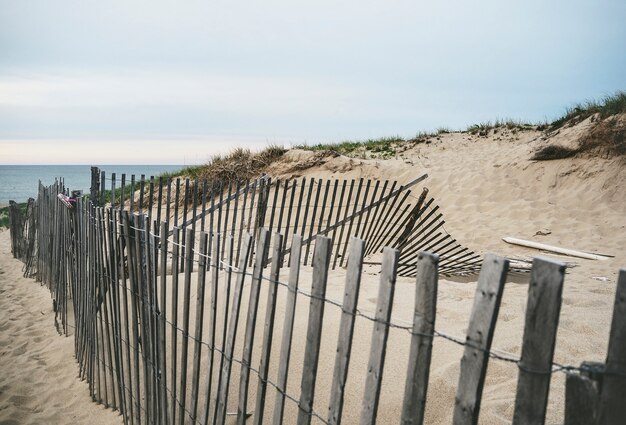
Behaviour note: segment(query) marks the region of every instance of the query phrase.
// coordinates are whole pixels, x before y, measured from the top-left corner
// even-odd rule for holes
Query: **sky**
[[[0,0],[0,164],[104,163],[189,164],[205,162],[213,154],[241,146],[257,150],[271,143],[289,145],[397,136],[409,138],[421,131],[445,127],[457,130],[478,122],[509,118],[535,122],[555,119],[572,103],[600,98],[626,88],[626,2],[620,1],[398,1],[292,1],[54,0]]]

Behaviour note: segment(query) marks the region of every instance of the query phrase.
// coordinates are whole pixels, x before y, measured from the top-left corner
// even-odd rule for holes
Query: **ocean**
[[[86,165],[0,165],[0,206],[6,206],[12,200],[19,202],[25,202],[30,197],[36,197],[39,179],[45,186],[54,183],[55,178],[63,177],[67,188],[71,190],[78,190],[89,191],[91,180],[90,166]],[[128,183],[131,174],[135,174],[138,180],[143,173],[147,179],[151,176],[156,176],[164,172],[169,172],[183,169],[183,165],[103,165],[99,168],[106,172],[107,178],[114,172],[117,180],[117,188],[120,184],[121,173],[126,173]],[[107,181],[107,187],[110,188],[110,181]]]

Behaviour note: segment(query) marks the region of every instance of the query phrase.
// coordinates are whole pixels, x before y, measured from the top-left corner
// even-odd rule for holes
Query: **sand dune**
[[[42,424],[94,424],[111,425],[124,423],[119,414],[92,402],[89,396],[87,383],[78,380],[78,366],[74,359],[74,338],[59,336],[54,325],[54,315],[48,289],[41,286],[32,279],[22,278],[22,264],[11,256],[8,229],[0,233],[0,425]]]
[[[311,152],[293,150],[272,167],[271,174],[278,177],[365,178],[396,179],[403,183],[427,172],[429,177],[423,184],[437,200],[446,220],[445,229],[462,244],[477,252],[529,257],[541,252],[503,243],[503,236],[513,236],[566,247],[615,255],[606,261],[551,257],[578,263],[566,274],[555,358],[558,363],[577,365],[584,360],[605,361],[618,268],[626,266],[626,169],[622,158],[583,157],[541,162],[529,160],[533,151],[548,142],[542,132],[501,129],[483,137],[466,133],[443,134],[423,143],[402,147],[395,158],[383,161],[330,157],[310,169],[293,171],[293,166],[311,157]],[[10,257],[7,231],[0,233],[0,339],[0,423],[121,423],[120,416],[90,402],[86,385],[78,380],[72,339],[57,336],[48,292],[32,280],[21,278],[21,264]],[[434,344],[426,417],[427,424],[451,424],[462,347],[438,337]],[[518,370],[514,363],[490,360],[479,423],[504,424],[511,422]],[[511,279],[505,289],[493,343],[494,351],[520,356],[527,292],[527,277]],[[401,406],[408,353],[408,332],[391,329],[378,423],[397,423]],[[436,329],[463,339],[466,330],[475,291],[476,277],[460,280],[440,279]],[[358,422],[371,332],[371,322],[357,321],[347,394],[344,424]],[[324,326],[316,411],[326,412],[337,333],[336,327]],[[289,393],[299,394],[299,377],[308,308],[304,305],[297,310],[292,376],[289,382]],[[414,284],[411,278],[400,278],[397,283],[393,322],[409,324],[412,316]],[[564,373],[553,374],[546,424],[563,422]],[[373,312],[376,302],[378,269],[366,268],[358,308],[364,312]],[[341,300],[345,275],[344,270],[334,270],[329,276],[328,298]],[[574,139],[590,125],[585,121],[554,137]],[[339,322],[339,311],[329,307],[327,314],[328,324]],[[302,286],[306,289],[312,270],[302,267]],[[276,323],[282,323],[283,306],[279,300]],[[277,357],[270,367],[270,379],[275,377]],[[259,317],[263,317],[265,295],[262,291]],[[294,418],[295,406],[289,405],[286,418]],[[255,385],[251,386],[250,400],[254,398]],[[256,355],[261,338],[257,338]]]

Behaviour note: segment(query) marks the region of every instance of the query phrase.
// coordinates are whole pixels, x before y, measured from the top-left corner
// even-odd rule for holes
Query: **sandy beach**
[[[49,290],[33,280],[22,277],[22,263],[12,257],[10,251],[9,230],[1,230],[0,235],[0,425],[42,424],[87,424],[116,425],[124,423],[119,414],[92,402],[89,396],[87,383],[78,380],[78,366],[74,358],[74,341],[72,337],[59,336],[54,325],[54,316]]]
[[[306,163],[314,153],[292,149],[269,170],[275,177],[364,178],[395,179],[402,183],[428,172],[429,178],[423,182],[442,208],[447,231],[461,243],[482,254],[489,252],[515,257],[543,255],[555,260],[573,262],[576,266],[567,270],[554,361],[575,367],[583,361],[605,361],[618,269],[626,266],[626,190],[626,169],[621,158],[577,157],[554,161],[530,161],[531,154],[544,144],[575,139],[589,123],[583,122],[547,140],[539,130],[500,130],[483,137],[466,133],[441,134],[424,143],[404,145],[392,159],[356,159],[331,155],[307,169],[294,171],[294,165]],[[86,384],[77,380],[77,366],[73,357],[73,339],[59,336],[53,327],[53,314],[48,291],[33,280],[21,278],[21,264],[10,256],[8,230],[0,233],[0,313],[1,317],[0,394],[0,424],[35,423],[121,423],[121,416],[91,402]],[[427,424],[451,424],[462,347],[441,337],[434,340],[426,416]],[[506,285],[499,314],[492,350],[505,356],[516,357],[520,355],[528,287],[528,275],[511,277]],[[469,320],[477,276],[458,278],[440,278],[436,330],[463,340]],[[378,420],[382,424],[397,423],[401,409],[410,335],[403,329],[391,329]],[[489,365],[481,409],[480,424],[505,424],[511,422],[517,378],[517,365],[492,358]],[[368,358],[372,323],[360,317],[357,321],[344,410],[344,424],[358,423]],[[327,412],[340,309],[330,305],[326,312],[314,411]],[[288,393],[299,394],[309,300],[300,296],[298,303]],[[508,235],[550,244],[614,255],[605,261],[568,258],[508,244],[501,240]],[[412,318],[415,283],[410,277],[397,279],[392,322],[410,325]],[[358,309],[373,316],[378,292],[378,266],[369,266],[364,272]],[[563,423],[564,373],[553,374],[546,423]],[[326,298],[341,301],[346,271],[339,268],[330,273]],[[286,288],[279,289],[273,353],[280,345]],[[311,267],[302,266],[301,289],[310,289]],[[293,423],[298,407],[293,403],[286,404],[285,423]],[[252,365],[258,365],[262,337],[256,337]],[[232,386],[228,411],[236,410],[236,385]],[[278,363],[277,353],[270,364],[270,380],[276,377]],[[259,317],[263,318],[267,287],[262,287]],[[252,376],[249,399],[254,402],[256,387],[256,376]],[[249,287],[244,288],[242,312],[246,311]],[[191,294],[195,294],[196,273],[192,275]],[[257,322],[257,336],[263,333],[262,319]],[[281,280],[287,281],[288,269],[282,269]],[[239,342],[234,353],[240,357],[242,348]],[[191,306],[192,333],[195,309]],[[246,324],[240,320],[240,336]],[[232,370],[236,383],[237,366]],[[265,420],[272,418],[270,408]]]

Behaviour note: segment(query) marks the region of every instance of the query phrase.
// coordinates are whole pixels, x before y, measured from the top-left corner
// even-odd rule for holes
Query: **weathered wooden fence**
[[[305,266],[312,262],[312,244],[318,234],[331,238],[331,268],[345,267],[350,236],[366,239],[365,264],[380,264],[384,245],[401,250],[398,271],[400,276],[414,276],[414,263],[420,251],[440,252],[440,274],[463,274],[478,273],[482,256],[461,245],[444,230],[443,216],[426,188],[414,194],[415,186],[428,177],[423,175],[402,186],[395,181],[382,181],[362,178],[349,180],[299,179],[274,180],[266,176],[250,181],[230,182],[182,179],[167,179],[132,175],[129,182],[124,174],[118,181],[114,173],[110,177],[95,167],[92,171],[91,200],[97,205],[109,204],[114,208],[145,213],[151,225],[165,221],[171,236],[173,227],[181,228],[183,246],[187,229],[233,236],[235,259],[239,259],[243,240],[247,232],[257,237],[260,227],[266,227],[270,233],[280,232],[284,235],[283,257],[291,252],[287,244],[293,234],[300,234],[303,238],[304,253],[301,258]],[[222,238],[221,245],[222,260],[225,256],[226,238]],[[185,263],[181,258],[180,270],[184,271]],[[184,257],[184,245],[180,253]]]
[[[535,258],[531,273],[521,358],[506,357],[490,350],[509,264],[506,259],[487,254],[482,261],[466,338],[458,339],[436,329],[437,277],[459,263],[463,272],[473,268],[462,253],[436,255],[422,251],[406,255],[441,229],[412,233],[417,224],[437,215],[428,209],[425,192],[412,205],[397,201],[409,191],[384,183],[376,195],[327,197],[329,187],[369,192],[370,184],[295,181],[272,184],[268,178],[241,185],[202,187],[185,180],[184,187],[149,183],[145,193],[145,180],[131,180],[131,190],[116,189],[113,177],[110,200],[94,184],[90,203],[79,197],[71,210],[58,201],[57,194],[65,190],[61,181],[50,187],[40,186],[32,232],[11,226],[21,260],[25,239],[32,238],[36,276],[52,290],[58,331],[73,335],[81,377],[87,381],[93,400],[120,411],[126,423],[181,423],[223,424],[227,422],[340,424],[345,416],[343,407],[352,354],[353,335],[356,319],[372,322],[371,342],[359,423],[376,424],[390,328],[407,330],[410,350],[402,410],[397,420],[404,424],[423,424],[433,339],[441,338],[464,347],[452,421],[456,424],[477,424],[487,368],[490,359],[517,364],[519,371],[513,424],[543,424],[552,373],[567,372],[565,423],[623,424],[626,413],[626,270],[620,270],[606,364],[559,365],[553,361],[565,265]],[[339,327],[328,409],[316,410],[316,383],[320,366],[320,348],[323,328]],[[415,306],[412,326],[391,321],[396,278],[401,272],[415,276]],[[363,264],[380,262],[381,271],[374,315],[357,309]],[[303,335],[305,344],[298,391],[288,384],[293,341]],[[337,265],[346,267],[343,301],[334,301],[326,296],[329,270]],[[308,321],[298,328],[295,310],[305,299],[308,306]],[[331,306],[341,308],[339,324],[325,321],[325,308]],[[312,264],[312,284],[302,282],[301,265]],[[384,247],[378,260],[366,260],[391,240],[398,248]],[[312,204],[293,201],[305,197],[317,199]],[[286,415],[287,406],[296,407],[295,415]],[[382,229],[370,224],[379,220],[387,225]]]

